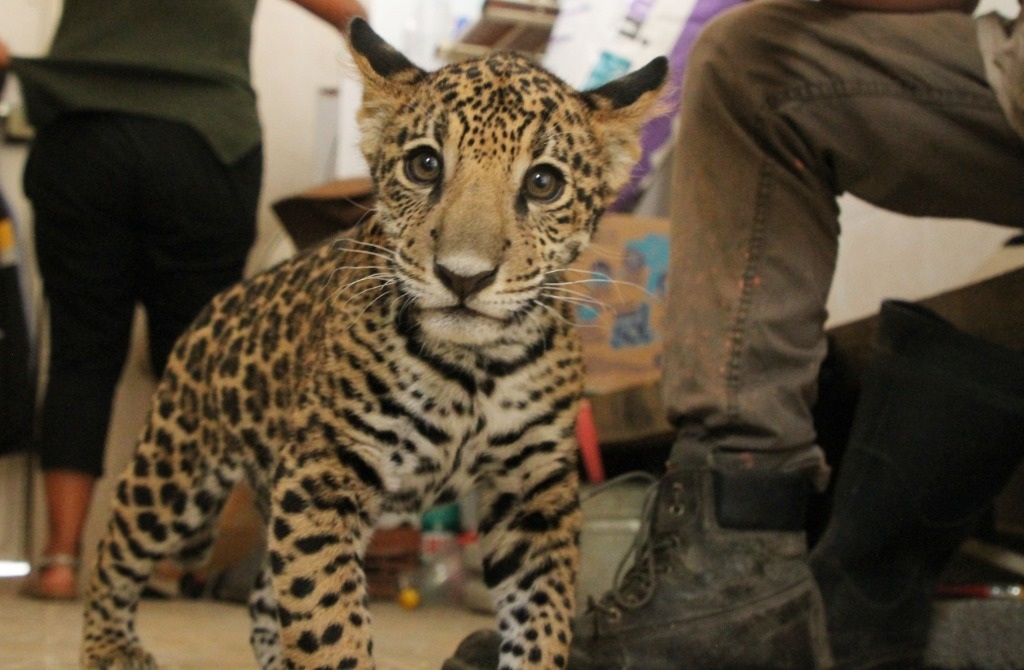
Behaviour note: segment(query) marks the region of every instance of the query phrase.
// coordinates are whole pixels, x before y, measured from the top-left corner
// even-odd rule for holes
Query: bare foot
[[[57,600],[68,600],[76,598],[78,594],[77,583],[77,559],[71,556],[59,555],[44,559],[28,578],[23,593],[35,598]]]

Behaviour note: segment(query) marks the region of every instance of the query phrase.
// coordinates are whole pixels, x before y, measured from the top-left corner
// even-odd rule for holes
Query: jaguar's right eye
[[[408,154],[405,159],[405,174],[413,183],[419,186],[430,186],[440,181],[443,171],[442,158],[432,147],[423,146],[415,149]]]

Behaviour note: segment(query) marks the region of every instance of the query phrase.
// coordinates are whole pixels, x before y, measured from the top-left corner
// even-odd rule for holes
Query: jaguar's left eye
[[[522,191],[525,197],[536,202],[547,203],[554,201],[562,194],[565,186],[565,179],[562,173],[554,167],[549,165],[538,165],[530,168],[524,179]]]
[[[418,186],[429,186],[439,181],[443,171],[443,166],[441,158],[437,152],[431,147],[424,146],[413,150],[405,159],[405,172],[407,177]]]

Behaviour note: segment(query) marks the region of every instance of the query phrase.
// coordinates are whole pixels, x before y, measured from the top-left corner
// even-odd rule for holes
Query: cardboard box
[[[640,467],[642,459],[638,447],[670,444],[674,431],[666,420],[660,390],[664,347],[663,322],[667,307],[665,298],[669,258],[669,219],[661,217],[641,217],[610,212],[602,220],[591,244],[574,264],[567,280],[583,280],[578,289],[587,296],[576,310],[586,372],[586,392],[591,403],[597,437],[609,471],[618,471],[615,460],[622,460],[625,470]],[[661,467],[662,453],[651,456],[651,467]]]
[[[576,309],[586,368],[588,393],[595,395],[656,382],[661,375],[663,343],[662,327],[665,311],[665,294],[668,266],[668,220],[664,218],[642,217],[620,214],[608,214],[602,220],[591,244],[574,264],[567,277],[568,282],[580,282],[577,290],[584,295]]]

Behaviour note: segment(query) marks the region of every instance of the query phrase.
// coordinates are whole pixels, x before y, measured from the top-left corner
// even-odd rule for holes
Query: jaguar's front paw
[[[86,651],[82,653],[81,664],[82,670],[157,670],[157,665],[155,659],[141,648],[142,647],[119,648],[115,650],[106,652]]]

